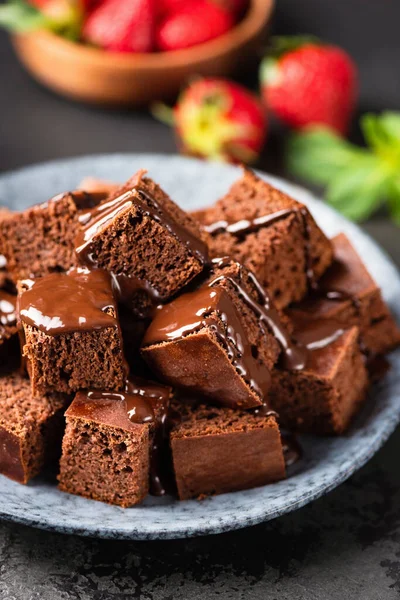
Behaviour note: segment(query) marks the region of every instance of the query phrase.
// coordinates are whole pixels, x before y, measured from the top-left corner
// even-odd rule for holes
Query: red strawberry
[[[314,41],[308,41],[303,38],[279,38],[274,42],[279,53],[266,57],[261,66],[260,76],[263,96],[268,107],[284,122],[297,130],[313,124],[323,124],[343,135],[347,132],[357,97],[357,70],[352,60],[346,52],[339,48]]]
[[[190,2],[180,11],[167,16],[161,23],[156,34],[157,49],[164,51],[168,51],[191,47],[203,43],[219,36],[231,29],[234,24],[234,19],[231,13],[222,8],[210,0],[199,0],[196,2]]]
[[[180,11],[185,8],[192,3],[196,4],[199,0],[158,0],[157,5],[157,13],[159,18],[163,18],[168,15],[174,14]]]
[[[222,79],[205,78],[197,80],[188,86],[181,94],[176,105],[173,110],[173,122],[184,153],[202,157],[233,162],[242,162],[249,163],[255,161],[263,146],[266,138],[267,126],[265,112],[257,97],[238,84]]]
[[[105,0],[91,12],[86,20],[83,30],[83,38],[87,41],[108,50],[118,52],[151,52],[153,48],[155,21],[155,7],[154,0],[109,0]]]

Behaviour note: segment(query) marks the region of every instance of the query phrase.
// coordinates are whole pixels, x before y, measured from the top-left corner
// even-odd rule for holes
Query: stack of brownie
[[[65,193],[21,213],[0,211],[0,341],[2,364],[0,383],[0,473],[25,484],[50,462],[59,464],[58,486],[63,491],[126,507],[139,503],[149,494],[176,493],[180,499],[196,498],[269,484],[285,477],[290,447],[281,430],[319,435],[342,434],[362,404],[375,373],[372,367],[400,343],[400,333],[377,287],[345,234],[330,240],[321,232],[307,208],[247,171],[215,205],[192,214],[186,213],[142,170],[122,186],[87,178],[76,191]]]

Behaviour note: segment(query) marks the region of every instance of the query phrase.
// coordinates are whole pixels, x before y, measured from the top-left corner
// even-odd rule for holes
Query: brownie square
[[[118,319],[117,305],[112,292],[110,274],[100,270],[91,272],[86,270],[78,269],[67,273],[54,273],[35,280],[25,280],[19,283],[20,295],[19,300],[20,314],[25,340],[23,347],[23,355],[27,359],[33,394],[38,395],[54,391],[72,393],[80,389],[93,388],[117,390],[122,389],[127,372],[123,352],[123,344]]]
[[[203,270],[204,265],[207,261],[207,246],[201,239],[201,233],[198,224],[172,201],[162,189],[141,171],[134,176],[109,199],[90,212],[85,225],[77,239],[77,252],[80,263],[105,269],[113,273],[119,283],[121,299],[130,304],[137,313],[144,314],[151,304],[166,301]]]
[[[213,257],[230,256],[252,270],[265,288],[269,291],[276,306],[282,308],[303,298],[314,280],[318,280],[332,261],[332,248],[330,242],[319,228],[306,207],[259,178],[247,169],[242,178],[235,182],[226,195],[210,208],[193,213],[202,223],[206,231],[210,234],[209,245],[210,252]]]
[[[154,485],[159,489],[158,456],[159,449],[156,445],[159,428],[163,426],[168,407],[171,390],[163,386],[142,381],[138,387],[129,385],[123,393],[95,392],[79,392],[66,413],[67,424],[62,449],[62,457],[60,463],[59,486],[60,490],[124,507],[129,507],[142,501]]]
[[[76,191],[69,193],[61,194],[44,203],[32,207],[22,212],[16,212],[3,215],[0,221],[1,252],[6,256],[8,271],[14,280],[45,275],[52,272],[65,271],[75,264],[75,238],[79,224],[79,218],[81,214],[104,198],[103,194],[94,193],[90,194],[82,191]]]
[[[20,483],[26,483],[40,472],[46,464],[57,459],[60,453],[62,435],[64,424],[63,413],[67,403],[66,396],[57,393],[45,396],[33,397],[31,392],[29,380],[17,372],[0,378],[0,473]]]
[[[309,349],[308,361],[304,370],[294,371],[275,369],[273,373],[269,404],[278,414],[279,425],[292,431],[321,435],[326,434],[341,434],[346,430],[365,399],[368,386],[368,375],[363,354],[360,349],[358,328],[341,329],[341,324],[331,322],[327,328],[327,340],[333,340],[319,348]],[[296,326],[294,334],[299,340],[306,345],[312,331],[311,327],[319,327],[323,330],[328,322],[315,320],[311,323],[303,320],[301,326]]]
[[[400,331],[388,307],[382,297],[381,291],[367,270],[358,254],[345,234],[341,233],[332,240],[334,251],[334,262],[322,278],[319,285],[322,291],[344,292],[345,298],[341,300],[330,300],[325,297],[316,295],[307,298],[301,303],[293,307],[292,314],[311,316],[318,318],[334,319],[347,326],[355,325],[359,327],[364,348],[372,354],[383,354],[391,350],[400,344]]]
[[[271,415],[258,415],[244,411],[211,407],[203,404],[197,405],[183,403],[173,406],[180,416],[170,433],[173,463],[179,498],[182,500],[252,488],[283,479],[285,475],[285,463],[281,438],[276,418]]]
[[[281,348],[274,334],[261,322],[260,317],[247,302],[246,295],[258,306],[259,297],[250,273],[237,263],[228,260],[222,267],[216,267],[208,279],[196,290],[182,295],[158,310],[145,335],[142,345],[142,354],[149,366],[160,379],[191,394],[198,394],[212,399],[217,403],[231,407],[250,408],[261,404],[269,389],[271,378],[271,371],[279,356]]]

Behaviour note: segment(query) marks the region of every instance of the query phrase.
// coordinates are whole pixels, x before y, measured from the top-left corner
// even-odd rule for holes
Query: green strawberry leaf
[[[396,152],[400,147],[400,116],[393,113],[385,113],[378,115],[367,113],[360,119],[361,127],[367,144],[376,152],[385,156],[392,152]]]
[[[299,134],[293,134],[289,139],[286,150],[286,160],[289,171],[293,174],[318,184],[328,184],[345,168],[365,156],[366,151],[351,145],[329,129],[317,127]]]
[[[48,19],[39,11],[31,5],[19,0],[13,0],[10,2],[1,6],[0,7],[0,27],[3,27],[11,31],[22,33],[48,27]]]
[[[361,125],[368,148],[362,148],[352,144],[326,129],[314,128],[295,134],[290,138],[287,148],[287,165],[291,173],[315,183],[326,185],[326,199],[348,217],[358,221],[368,218],[382,203],[386,202],[392,219],[400,225],[400,113],[387,111],[380,115],[366,114],[361,118]]]
[[[399,176],[391,180],[388,192],[388,206],[390,214],[393,220],[396,224],[400,226],[400,178]]]
[[[284,54],[294,51],[305,45],[310,44],[322,45],[323,43],[320,39],[315,36],[309,35],[299,35],[297,36],[273,36],[270,40],[267,54],[275,58],[278,58]]]
[[[388,190],[392,176],[391,170],[386,167],[379,158],[371,154],[363,157],[344,168],[340,172],[331,182],[327,189],[326,199],[346,216],[352,220],[361,221],[367,219],[383,202],[387,196]]]

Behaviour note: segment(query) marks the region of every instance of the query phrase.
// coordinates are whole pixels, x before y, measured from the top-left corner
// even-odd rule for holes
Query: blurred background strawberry
[[[208,78],[198,80],[189,85],[181,94],[172,112],[167,110],[163,107],[156,107],[155,112],[160,118],[170,122],[174,126],[181,150],[185,153],[200,157],[232,162],[253,163],[258,157],[265,143],[267,130],[267,121],[265,112],[258,98],[239,85],[225,80]]]
[[[272,38],[271,50],[261,63],[260,73],[261,87],[264,100],[269,109],[284,123],[295,129],[301,129],[314,124],[324,124],[340,134],[346,134],[356,105],[358,87],[356,66],[351,58],[344,50],[317,40],[302,37]]]
[[[156,16],[156,0],[124,0],[123,4],[120,0],[101,0],[87,16],[82,31],[82,39],[107,50],[118,52],[151,52],[154,48],[154,35]]]
[[[116,103],[125,104],[122,94],[132,95],[131,104],[141,106],[169,98],[175,93],[176,102],[172,110],[158,104],[156,114],[173,125],[174,133],[164,139],[184,153],[209,159],[257,164],[326,188],[326,199],[353,219],[365,219],[386,205],[393,219],[400,222],[400,186],[397,180],[400,139],[395,101],[383,116],[371,114],[357,122],[363,108],[384,107],[377,89],[385,89],[388,99],[397,76],[392,68],[391,77],[383,75],[394,65],[390,54],[376,66],[375,22],[384,24],[393,45],[394,33],[390,34],[391,20],[374,9],[368,34],[357,26],[357,34],[363,41],[363,50],[357,53],[357,43],[340,24],[351,22],[341,16],[345,9],[335,4],[323,8],[314,0],[300,0],[311,5],[309,12],[289,10],[288,0],[278,3],[275,29],[282,34],[267,40],[266,29],[270,19],[269,0],[4,0],[0,1],[0,25],[21,34],[47,29],[54,39],[64,37],[75,42],[75,50],[88,45],[87,65],[81,73],[79,61],[57,68],[57,58],[69,54],[66,46],[56,50],[45,73],[40,73],[40,57],[31,62],[28,49],[23,59],[30,71],[57,91],[66,89],[64,79],[71,77],[75,97],[80,97],[76,89],[79,85],[102,90],[82,97],[104,104],[114,103],[116,85],[122,86]],[[149,130],[160,131],[156,123],[143,113],[136,117],[139,128],[143,122]],[[243,41],[244,32],[257,30],[258,34]],[[43,63],[49,61],[45,50],[41,50]],[[291,35],[297,31],[308,31],[310,35]],[[102,55],[109,66],[102,72]],[[379,84],[366,85],[369,76]],[[357,102],[361,84],[362,108]],[[24,35],[19,35],[16,45],[23,44]],[[235,81],[226,76],[231,73],[240,78]],[[119,129],[119,140],[128,135]],[[141,137],[143,144],[150,143],[146,135]],[[239,50],[232,51],[231,44],[239,44]],[[286,9],[286,21],[279,20]],[[102,96],[108,84],[107,97]]]

